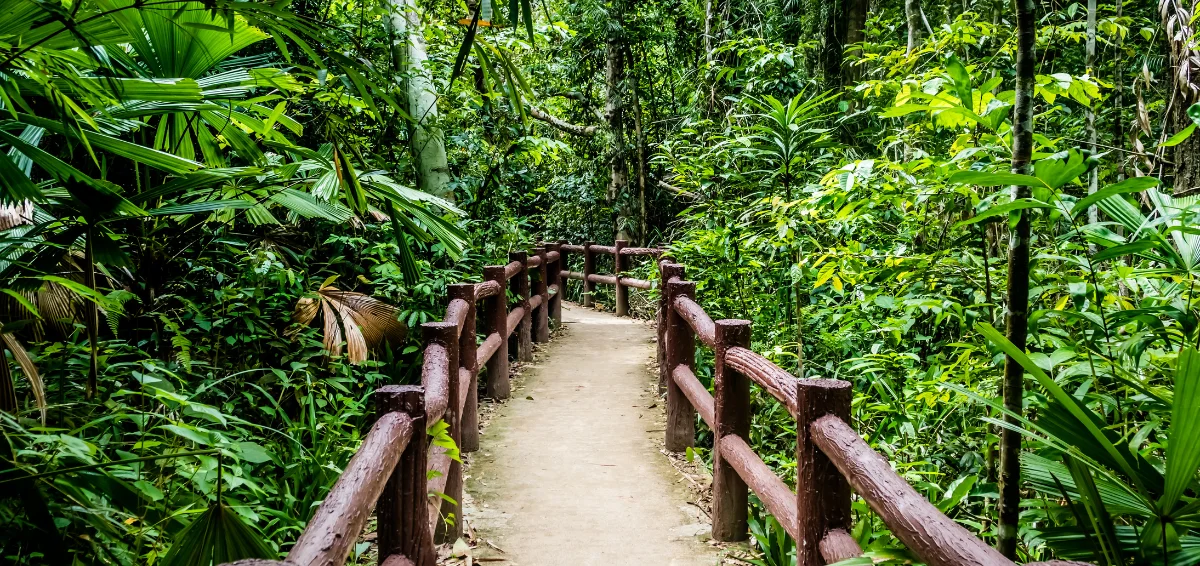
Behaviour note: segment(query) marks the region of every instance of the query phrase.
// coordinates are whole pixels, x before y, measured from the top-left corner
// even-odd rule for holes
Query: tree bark
[[[623,214],[621,200],[628,187],[628,167],[626,159],[624,131],[625,127],[623,90],[625,86],[625,64],[624,57],[625,47],[616,33],[611,33],[607,42],[606,65],[606,96],[605,115],[611,135],[609,146],[610,172],[610,182],[607,196],[614,215],[614,228],[617,234],[617,239],[628,239],[622,227]]]
[[[412,154],[417,166],[418,185],[421,190],[452,201],[453,195],[449,188],[449,174],[443,133],[438,124],[437,94],[434,88],[431,71],[427,67],[428,56],[421,23],[415,0],[393,0],[392,24],[397,36],[393,41],[393,63],[397,69],[403,69],[407,72],[406,85],[408,110],[414,121],[411,127],[410,141]]]
[[[1096,73],[1097,0],[1088,0],[1087,5],[1086,39],[1085,46],[1085,62],[1088,75],[1094,78]],[[1096,125],[1096,113],[1095,108],[1090,106],[1086,109],[1085,120],[1085,128],[1090,151],[1094,156],[1098,151],[1098,139]],[[1098,189],[1098,168],[1093,168],[1090,172],[1088,178],[1088,194],[1094,194]],[[1093,224],[1099,221],[1098,208],[1094,205],[1088,208],[1088,221]],[[1088,248],[1095,250],[1095,245],[1091,244]],[[1123,0],[1115,0],[1119,3]]]
[[[1035,85],[1035,53],[1036,25],[1034,0],[1016,0],[1016,11],[1018,47],[1016,65],[1017,77],[1013,121],[1013,154],[1011,169],[1014,174],[1029,174],[1033,144],[1033,97]],[[1020,350],[1025,351],[1027,339],[1030,262],[1030,211],[1018,211],[1019,219],[1009,238],[1009,250],[1006,329],[1008,340]],[[997,548],[1008,559],[1016,559],[1021,480],[1019,462],[1022,435],[1006,427],[1001,431],[999,525]],[[1012,356],[1005,356],[1002,398],[1006,407],[1013,414],[1022,414],[1023,384],[1024,369]],[[1028,187],[1012,186],[1012,200],[1027,198],[1031,195]],[[1021,426],[1013,416],[1006,415],[1004,420],[1017,429]]]
[[[1186,113],[1190,107],[1200,101],[1200,49],[1195,46],[1195,31],[1192,25],[1192,16],[1200,5],[1200,1],[1194,0],[1187,6],[1188,0],[1164,0],[1159,4],[1160,11],[1167,37],[1171,68],[1172,84],[1165,136],[1173,135],[1194,123]],[[1192,194],[1200,190],[1200,136],[1194,133],[1183,142],[1175,146],[1173,156],[1174,195]]]
[[[640,244],[649,244],[647,197],[647,158],[646,135],[643,126],[643,121],[637,73],[635,71],[630,90],[632,105],[635,139],[637,150],[636,161],[637,183],[638,181],[639,232],[632,242]],[[634,60],[630,52],[630,59]]]
[[[910,55],[918,47],[924,32],[922,20],[921,5],[920,0],[905,0],[905,7],[908,32],[907,41],[906,55]]]

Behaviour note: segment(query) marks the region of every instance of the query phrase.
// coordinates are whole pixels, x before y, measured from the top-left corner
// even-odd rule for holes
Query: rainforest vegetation
[[[1071,559],[1102,565],[1200,565],[1200,296],[1200,51],[1196,0],[455,0],[0,0],[0,556],[9,564],[203,565],[286,554],[371,423],[370,391],[381,385],[419,380],[419,323],[441,318],[446,284],[478,280],[482,268],[540,240],[668,246],[712,316],[753,320],[753,348],[799,376],[853,381],[855,427],[911,484],[957,521],[1016,561]],[[783,407],[756,391],[752,444],[783,478],[794,477],[795,424]],[[877,564],[914,560],[863,503],[855,502],[854,536]],[[758,562],[777,566],[795,561],[779,526],[752,500]],[[634,293],[634,310],[653,319],[656,291]],[[712,434],[703,433],[695,458],[707,463]],[[365,540],[351,558],[367,562],[371,544]]]

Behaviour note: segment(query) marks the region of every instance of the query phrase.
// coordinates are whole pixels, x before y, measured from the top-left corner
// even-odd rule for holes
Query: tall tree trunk
[[[428,56],[421,23],[415,0],[394,0],[392,22],[397,38],[404,38],[403,45],[398,41],[393,41],[393,61],[396,68],[407,71],[407,104],[409,113],[415,122],[411,127],[410,143],[414,160],[417,165],[418,186],[423,191],[452,200],[453,196],[449,189],[449,173],[443,134],[438,124],[437,94],[434,88],[431,72],[427,67]]]
[[[1016,12],[1018,45],[1016,65],[1017,78],[1013,120],[1013,153],[1011,171],[1018,174],[1028,174],[1030,170],[1033,144],[1033,97],[1035,85],[1035,53],[1036,25],[1034,0],[1016,0]],[[1030,262],[1030,211],[1018,211],[1019,219],[1009,238],[1006,332],[1008,340],[1020,350],[1025,351],[1027,341]],[[1020,425],[1015,417],[1005,414],[1005,421],[1013,427],[1001,431],[999,522],[997,549],[1008,558],[1015,559],[1016,555],[1021,484],[1019,458],[1021,444]],[[1006,356],[1004,365],[1003,396],[1005,407],[1013,414],[1022,415],[1023,383],[1024,370],[1012,356]],[[1012,200],[1030,198],[1029,187],[1012,186]]]
[[[636,165],[638,188],[639,222],[639,232],[635,242],[649,245],[647,197],[647,158],[646,135],[643,125],[642,106],[640,102],[639,79],[636,72],[630,88],[636,142],[637,148]],[[632,60],[632,54],[628,54]]]
[[[1115,45],[1114,67],[1116,71],[1115,76],[1115,85],[1113,97],[1113,145],[1119,149],[1123,149],[1125,144],[1123,113],[1125,109],[1124,102],[1124,55],[1123,36],[1118,33],[1114,39]],[[1119,166],[1117,172],[1119,180],[1123,180],[1124,176],[1126,158],[1118,151]],[[1116,16],[1119,20],[1123,14],[1123,0],[1115,0]]]
[[[706,0],[705,7],[705,16],[703,40],[703,48],[705,52],[705,60],[710,66],[713,61],[713,51],[715,43],[713,35],[715,31],[715,25],[716,9],[714,6],[714,0]]]
[[[1186,111],[1200,100],[1200,48],[1195,46],[1196,36],[1192,17],[1200,7],[1200,0],[1163,0],[1160,4],[1160,14],[1167,32],[1171,69],[1171,97],[1165,135],[1173,135],[1193,123]],[[1174,195],[1192,194],[1200,190],[1200,136],[1194,133],[1183,142],[1175,146],[1173,156]]]
[[[1097,0],[1088,0],[1087,5],[1086,39],[1085,46],[1085,62],[1088,75],[1094,78],[1096,74],[1096,48],[1097,14]],[[1085,116],[1085,128],[1090,151],[1094,156],[1098,151],[1098,138],[1096,126],[1096,111],[1094,107],[1088,107]],[[1094,168],[1089,172],[1088,183],[1088,194],[1094,194],[1098,189],[1098,169]],[[1094,205],[1088,208],[1088,223],[1095,223],[1099,221],[1098,208]],[[1095,250],[1094,244],[1089,244],[1090,249]],[[1124,0],[1115,0],[1119,3]]]
[[[910,55],[919,46],[924,30],[923,26],[920,0],[905,0],[905,7],[908,32],[907,41],[906,55]]]
[[[85,324],[90,346],[90,356],[89,367],[85,392],[87,400],[96,396],[98,389],[98,343],[99,309],[95,299],[86,302],[86,317]],[[94,248],[95,228],[89,223],[87,227],[85,238],[84,277],[84,285],[96,293],[95,263]]]
[[[625,126],[623,90],[625,86],[625,67],[624,56],[625,48],[617,33],[611,33],[607,43],[606,64],[606,95],[605,116],[611,136],[609,147],[610,171],[610,182],[608,190],[608,200],[614,215],[614,227],[619,239],[628,239],[624,229],[625,213],[623,199],[628,187],[628,167],[626,157],[624,134]]]
[[[846,30],[845,43],[847,47],[863,43],[865,39],[865,28],[868,0],[846,0],[847,4],[846,9]],[[858,68],[849,66],[847,59],[853,59],[861,56],[861,48],[856,47],[849,50],[843,60],[843,76],[847,78],[847,83],[857,79],[859,74]]]

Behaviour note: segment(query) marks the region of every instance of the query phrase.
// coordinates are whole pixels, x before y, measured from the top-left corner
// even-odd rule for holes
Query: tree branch
[[[570,123],[552,115],[546,113],[536,107],[530,106],[529,111],[529,115],[533,118],[545,122],[558,129],[570,134],[580,136],[593,136],[599,127],[594,125],[588,126],[583,126]]]

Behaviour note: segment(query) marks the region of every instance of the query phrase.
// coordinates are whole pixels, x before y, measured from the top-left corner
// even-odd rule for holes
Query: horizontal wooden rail
[[[658,257],[664,253],[664,250],[657,248],[635,247],[627,247],[620,250],[620,255],[631,256],[639,256],[644,255]]]
[[[597,245],[593,244],[588,246],[588,251],[595,253],[614,254],[616,253],[616,246],[609,246]]]
[[[559,251],[553,250],[549,250],[546,255],[547,261],[552,263],[556,262],[560,259],[561,255]]]
[[[653,289],[653,282],[645,280],[622,276],[620,279],[620,285],[646,290]]]
[[[710,347],[716,347],[716,325],[699,304],[689,297],[677,297],[673,307],[688,323],[692,328],[701,342]]]
[[[444,321],[455,325],[458,333],[462,333],[462,329],[467,317],[467,312],[470,306],[464,299],[454,299],[448,304]]]
[[[519,324],[524,316],[525,310],[523,307],[517,307],[511,310],[507,316],[507,327],[509,335],[512,335],[516,331]]]
[[[616,276],[611,275],[595,274],[590,274],[587,276],[587,280],[594,283],[601,283],[609,285],[617,285],[617,280]]]
[[[945,515],[895,473],[886,459],[877,453],[848,425],[835,415],[827,415],[816,420],[809,427],[814,442],[837,468],[855,490],[881,518],[894,535],[930,566],[1012,566],[1012,562]]]
[[[790,413],[795,416],[797,407],[796,392],[796,378],[762,356],[746,348],[734,347],[727,350],[725,361],[731,367],[749,377],[787,407]]]
[[[449,387],[448,382],[450,373],[448,352],[445,347],[439,344],[433,344],[425,348],[422,372],[422,384],[425,388],[426,400],[426,425],[430,426],[442,419],[449,404]]]
[[[757,455],[745,440],[735,435],[726,435],[721,438],[719,448],[726,461],[728,461],[753,492],[757,495],[767,509],[793,538],[799,538],[798,528],[799,524],[796,496],[791,490]]]
[[[831,564],[861,556],[863,552],[859,544],[845,529],[838,528],[827,531],[819,543],[819,551],[825,562]]]
[[[541,257],[536,255],[528,258],[526,262],[526,266],[530,268],[538,267],[541,265],[542,261]]]
[[[413,420],[406,414],[391,411],[378,419],[366,436],[361,445],[334,484],[288,555],[288,563],[300,565],[341,564],[345,561],[360,532],[371,516],[371,512],[413,434],[424,435],[424,430],[414,431]]]
[[[582,280],[586,279],[583,272],[567,271],[563,271],[562,276],[567,279]]]
[[[529,301],[531,309],[535,309],[541,306],[544,298],[540,295],[535,295],[531,296]]]
[[[486,339],[478,346],[477,355],[477,367],[482,367],[486,365],[504,342],[498,333],[493,333],[488,335]]]
[[[715,425],[715,413],[714,400],[712,396],[699,381],[689,367],[684,365],[678,365],[673,371],[673,378],[675,382],[707,425],[712,429]]]
[[[525,263],[522,261],[512,261],[504,266],[504,274],[506,279],[511,279],[519,273],[521,273],[525,268]]]
[[[560,250],[566,252],[574,253],[578,253],[582,254],[586,251],[584,245],[560,244]]]
[[[475,298],[478,300],[497,295],[501,292],[502,288],[496,281],[486,281],[475,285]]]

